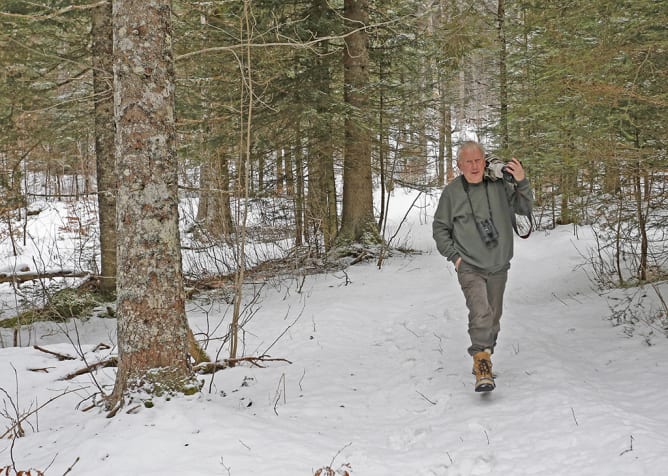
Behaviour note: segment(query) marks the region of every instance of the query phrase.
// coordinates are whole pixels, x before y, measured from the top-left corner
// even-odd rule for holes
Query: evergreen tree
[[[122,403],[126,394],[142,390],[156,396],[167,392],[188,392],[197,390],[188,354],[188,325],[186,319],[178,224],[178,201],[174,111],[174,74],[172,52],[171,2],[167,0],[147,4],[139,0],[117,0],[114,7],[113,21],[114,41],[114,100],[116,124],[116,156],[118,180],[118,300],[117,304],[119,361],[115,387],[108,403],[113,414]]]
[[[100,283],[100,291],[107,296],[114,296],[116,289],[116,193],[117,189],[116,180],[114,145],[115,135],[115,127],[113,105],[113,39],[111,2],[107,2],[92,10],[92,40],[93,82],[95,121],[95,145],[100,247],[101,276]]]
[[[344,16],[351,31],[345,37],[346,47],[343,54],[344,82],[344,98],[348,109],[345,120],[345,128],[342,211],[341,226],[337,240],[343,243],[358,242],[368,244],[379,242],[379,235],[373,212],[371,153],[371,132],[365,125],[368,121],[368,111],[369,97],[366,91],[369,81],[368,35],[365,28],[369,20],[368,1],[344,0]]]

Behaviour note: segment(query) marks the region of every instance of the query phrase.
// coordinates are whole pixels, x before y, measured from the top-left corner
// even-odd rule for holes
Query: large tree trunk
[[[177,166],[175,148],[174,91],[174,74],[171,39],[171,2],[167,0],[115,0],[113,15],[114,39],[114,99],[116,126],[116,154],[118,181],[117,217],[118,237],[118,336],[119,364],[114,391],[110,399],[110,407],[117,408],[122,403],[124,394],[141,389],[149,393],[172,391],[192,391],[194,379],[188,356],[188,328],[185,311],[178,220]]]
[[[380,239],[373,211],[371,152],[371,134],[366,126],[368,99],[366,90],[369,81],[368,34],[361,28],[368,23],[368,0],[344,0],[344,15],[350,28],[359,30],[345,37],[344,60],[344,98],[349,110],[346,116],[344,127],[345,131],[343,183],[342,216],[341,228],[337,240],[341,243],[351,242],[378,243]]]
[[[329,41],[321,41],[316,48],[317,54],[311,59],[312,63],[307,76],[309,89],[316,92],[314,106],[317,112],[313,121],[309,121],[305,135],[308,136],[307,181],[307,192],[305,208],[305,230],[309,243],[318,247],[322,236],[325,250],[331,249],[338,229],[338,219],[336,207],[336,194],[334,178],[333,117],[331,94],[331,58]],[[326,0],[313,0],[308,11],[308,20],[304,27],[315,32],[317,37],[326,37],[332,34],[330,22],[335,14]]]
[[[95,149],[96,157],[101,267],[100,291],[103,295],[110,296],[116,292],[116,184],[114,146],[114,136],[115,130],[113,104],[113,52],[112,10],[111,1],[95,8],[92,13],[92,46],[95,131]]]

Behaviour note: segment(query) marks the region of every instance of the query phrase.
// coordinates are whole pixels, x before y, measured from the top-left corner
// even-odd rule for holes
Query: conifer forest
[[[533,229],[546,231],[560,225],[594,227],[598,249],[589,259],[593,281],[603,289],[664,281],[668,270],[668,4],[662,0],[384,0],[74,0],[0,0],[0,239],[19,249],[29,239],[22,224],[39,211],[34,204],[57,201],[97,209],[95,226],[73,216],[70,225],[84,241],[95,241],[95,254],[53,270],[29,263],[34,278],[51,280],[49,273],[82,278],[118,317],[118,353],[116,385],[105,398],[105,410],[112,416],[124,405],[125,395],[148,381],[187,394],[199,390],[194,372],[239,364],[242,353],[248,280],[307,269],[314,272],[371,260],[379,266],[397,245],[386,225],[388,204],[398,188],[436,194],[458,173],[454,156],[463,139],[480,140],[492,157],[522,160],[535,195]],[[205,356],[186,319],[185,302],[195,294],[223,284],[233,289],[225,355]],[[23,276],[17,271],[3,274],[4,283]]]

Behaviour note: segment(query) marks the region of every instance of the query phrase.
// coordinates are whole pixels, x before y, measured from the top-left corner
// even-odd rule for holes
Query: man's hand
[[[512,175],[516,182],[520,182],[526,178],[526,174],[520,161],[513,157],[511,161],[507,162],[505,167],[508,172]]]

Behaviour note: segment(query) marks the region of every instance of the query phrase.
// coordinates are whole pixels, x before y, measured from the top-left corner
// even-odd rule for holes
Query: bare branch
[[[49,14],[43,15],[32,15],[13,13],[0,11],[0,16],[24,19],[32,21],[41,21],[54,18],[75,10],[88,10],[97,8],[106,5],[109,0],[103,0],[92,4],[82,5],[72,5],[56,10]]]
[[[66,390],[59,394],[51,398],[31,411],[19,416],[15,422],[1,435],[0,434],[0,439],[4,439],[8,435],[16,428],[20,428],[22,422],[46,406],[59,398],[68,394],[76,392],[82,389],[80,387],[75,389]]]
[[[233,52],[245,48],[287,47],[306,49],[312,48],[322,42],[345,39],[347,37],[361,31],[370,30],[382,26],[393,24],[401,21],[404,19],[396,19],[390,21],[364,26],[352,30],[344,34],[338,35],[331,35],[320,37],[304,42],[278,42],[258,43],[238,44],[227,46],[222,46],[207,48],[183,54],[175,57],[175,61],[186,59],[192,57],[210,53],[221,52]]]

